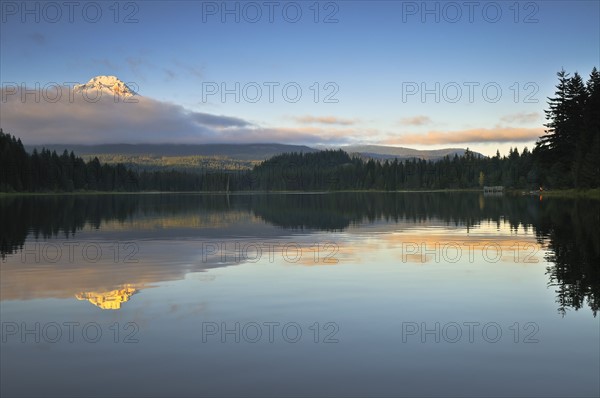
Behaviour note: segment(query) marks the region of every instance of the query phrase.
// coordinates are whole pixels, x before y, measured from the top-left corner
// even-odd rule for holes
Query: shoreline
[[[540,195],[543,197],[548,196],[548,197],[571,198],[584,198],[591,199],[600,200],[600,188],[594,188],[592,189],[587,189],[583,190],[575,189],[563,189],[543,191],[535,194],[536,195]]]
[[[76,196],[83,195],[87,196],[96,195],[168,195],[172,194],[219,195],[253,195],[276,194],[324,194],[347,193],[479,193],[483,193],[482,189],[426,189],[422,190],[397,190],[393,191],[381,190],[346,190],[324,191],[238,191],[231,192],[221,191],[129,191],[125,192],[117,191],[84,191],[62,192],[0,192],[0,198],[9,197],[56,196]],[[600,188],[595,188],[586,190],[566,189],[550,190],[541,192],[531,191],[526,191],[518,189],[508,189],[503,192],[509,195],[536,196],[540,195],[543,196],[569,198],[584,198],[600,200]]]

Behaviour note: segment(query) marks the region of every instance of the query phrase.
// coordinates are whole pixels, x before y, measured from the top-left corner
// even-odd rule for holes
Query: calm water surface
[[[600,294],[599,202],[532,197],[488,196],[462,193],[344,194],[203,195],[122,195],[13,197],[0,199],[0,303],[2,327],[0,366],[1,396],[366,396],[600,396],[600,324],[597,316]]]

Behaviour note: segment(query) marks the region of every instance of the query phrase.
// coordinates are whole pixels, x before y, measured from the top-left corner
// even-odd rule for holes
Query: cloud
[[[147,97],[135,96],[126,100],[116,98],[107,91],[102,91],[98,102],[86,101],[82,93],[74,91],[68,87],[62,87],[61,96],[55,101],[56,89],[52,92],[24,95],[17,87],[5,87],[1,89],[2,99],[2,115],[0,126],[6,132],[20,137],[25,144],[40,145],[53,143],[60,144],[141,143],[225,143],[280,142],[306,144],[348,142],[363,133],[351,129],[325,128],[310,126],[297,128],[277,127],[262,127],[241,118],[193,111],[172,103],[155,100]],[[95,92],[89,92],[87,97],[94,98]]]
[[[522,112],[520,113],[511,114],[501,117],[500,121],[507,123],[527,124],[537,122],[541,119],[541,115],[535,112],[527,113]]]
[[[68,87],[62,87],[61,97],[54,100],[56,92],[22,92],[17,86],[7,87],[1,89],[2,113],[0,126],[6,132],[19,137],[28,145],[59,144],[143,143],[256,143],[279,142],[310,145],[336,145],[357,143],[368,139],[370,144],[405,145],[436,145],[476,143],[531,142],[544,134],[543,128],[526,128],[499,126],[451,131],[439,131],[433,130],[423,133],[410,133],[399,135],[353,126],[358,121],[328,116],[305,116],[294,118],[307,125],[293,127],[281,126],[262,126],[240,117],[193,111],[180,105],[140,96],[135,96],[126,100],[114,96],[104,91],[97,102],[86,101],[80,93],[75,93]],[[88,97],[94,98],[94,93],[88,93]],[[419,121],[415,116],[411,121]],[[424,117],[420,120],[424,122],[428,119]]]
[[[104,58],[100,59],[92,59],[92,62],[94,66],[98,66],[99,65],[104,67],[111,71],[118,71],[119,67],[108,59],[107,58]]]
[[[203,73],[202,69],[195,66],[189,65],[178,60],[174,60],[176,61],[173,61],[174,65],[189,74],[189,75],[198,79],[202,79],[203,77]]]
[[[44,46],[47,42],[46,36],[38,32],[36,32],[29,35],[28,34],[28,38],[37,44],[41,46]]]
[[[142,80],[146,80],[146,75],[144,70],[157,70],[156,66],[148,61],[147,59],[140,56],[135,57],[131,56],[124,59],[133,74]]]
[[[386,139],[384,143],[395,145],[430,145],[451,144],[474,143],[481,143],[522,142],[528,142],[537,140],[537,138],[544,134],[544,128],[526,128],[504,127],[495,127],[493,128],[485,128],[451,131],[432,131],[422,134],[407,134]]]
[[[293,117],[296,121],[302,124],[315,124],[338,125],[353,125],[357,123],[357,120],[353,119],[348,119],[340,118],[333,116],[313,116],[305,115],[307,116]]]
[[[196,112],[191,112],[187,115],[197,123],[201,125],[214,127],[219,128],[246,127],[251,127],[252,124],[240,118]]]
[[[154,71],[161,71],[165,77],[165,81],[170,82],[174,80],[187,79],[189,78],[202,79],[203,75],[202,69],[176,60],[172,61],[170,67],[158,67],[141,56],[134,57],[128,57],[124,60],[133,74],[142,80],[146,80],[146,72],[151,70]],[[115,65],[112,65],[115,70],[117,69]]]
[[[165,71],[166,76],[166,80],[169,81],[170,81],[176,78],[177,76],[175,72],[167,68],[163,68],[164,73]]]
[[[399,124],[407,126],[420,126],[428,124],[430,124],[432,121],[429,117],[422,115],[412,117],[404,118],[400,120]]]
[[[240,140],[244,140],[247,142],[283,142],[287,144],[304,144],[308,145],[349,143],[357,139],[361,133],[353,129],[326,129],[310,127],[301,128],[287,127],[278,127],[272,128],[259,127],[248,129],[238,129],[231,132],[238,136]]]

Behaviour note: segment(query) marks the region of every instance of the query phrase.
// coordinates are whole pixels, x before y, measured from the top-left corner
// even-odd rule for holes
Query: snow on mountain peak
[[[108,91],[113,94],[121,96],[126,97],[137,95],[137,93],[130,88],[122,81],[115,76],[96,76],[90,80],[85,84],[77,85],[73,88],[76,90],[88,90],[92,89]]]

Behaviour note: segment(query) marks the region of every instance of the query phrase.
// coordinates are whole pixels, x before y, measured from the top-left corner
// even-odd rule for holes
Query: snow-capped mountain
[[[130,97],[138,94],[130,88],[122,81],[115,76],[97,76],[89,80],[86,84],[76,85],[74,86],[74,90],[77,91],[92,90],[93,89],[107,91],[114,95],[118,95],[124,97]]]

